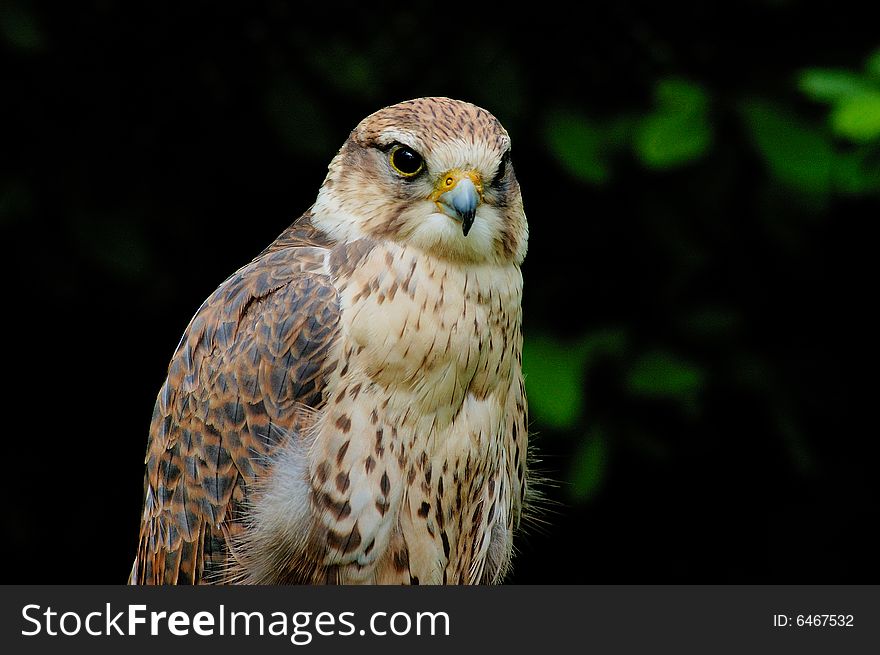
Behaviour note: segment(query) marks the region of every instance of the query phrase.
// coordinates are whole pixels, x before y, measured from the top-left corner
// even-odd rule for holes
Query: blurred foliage
[[[699,367],[686,363],[671,353],[660,351],[646,353],[637,360],[628,374],[628,388],[636,395],[652,397],[675,399],[691,405],[696,401],[695,397],[703,385],[703,374]]]
[[[798,88],[815,101],[831,105],[825,127],[818,121],[803,118],[780,103],[758,98],[745,98],[740,104],[742,116],[757,150],[776,179],[813,200],[825,201],[832,189],[842,193],[861,194],[880,191],[880,76],[877,71],[880,54],[880,50],[868,58],[864,72],[841,69],[806,69],[799,74]],[[575,177],[592,184],[605,184],[613,174],[612,158],[623,148],[629,147],[645,167],[660,170],[681,166],[704,157],[712,149],[713,133],[709,94],[702,84],[677,78],[662,78],[653,85],[654,109],[646,113],[622,114],[608,121],[597,120],[572,111],[551,113],[546,120],[547,142],[563,168]],[[850,143],[835,144],[833,137],[840,137]]]
[[[609,165],[605,160],[605,151],[607,147],[606,131],[599,125],[582,115],[558,112],[547,119],[546,136],[548,143],[558,158],[561,165],[573,176],[589,183],[598,184],[605,182],[610,174]]]
[[[684,164],[701,157],[711,145],[711,128],[707,114],[708,102],[706,92],[698,85],[677,79],[664,79],[657,82],[654,93],[656,109],[641,120],[634,142],[634,148],[641,161],[650,168],[662,169]]]
[[[794,191],[825,201],[830,191],[834,153],[830,135],[798,117],[783,107],[766,102],[757,100],[743,103],[743,115],[755,146],[762,156],[770,172],[777,181]]]
[[[877,62],[880,58],[880,50],[871,56],[866,63],[865,73],[836,69],[807,69],[800,75],[800,87],[803,92],[819,102],[829,103],[832,108],[829,119],[833,132],[837,135],[856,143],[871,143],[880,138],[880,77],[876,73]]]
[[[688,166],[709,156],[714,147],[725,148],[730,144],[716,144],[713,135],[717,114],[739,115],[745,133],[770,176],[770,181],[785,189],[794,203],[814,211],[826,207],[834,196],[880,196],[880,49],[868,57],[862,70],[839,68],[805,68],[796,75],[796,87],[805,97],[828,107],[824,120],[809,113],[800,103],[743,93],[741,97],[726,97],[723,104],[713,100],[708,84],[676,77],[664,77],[654,82],[651,109],[625,108],[609,119],[590,117],[581,110],[555,110],[546,115],[545,132],[548,146],[566,173],[588,185],[607,185],[615,176],[615,169],[626,166],[627,150],[644,168],[658,172]],[[600,330],[590,333],[576,341],[559,341],[546,334],[526,333],[524,365],[531,412],[536,426],[574,436],[582,434],[568,473],[572,500],[589,501],[601,490],[613,451],[608,444],[623,437],[600,413],[591,413],[588,404],[592,371],[604,358],[613,357],[620,374],[619,387],[635,402],[653,400],[672,404],[686,415],[700,413],[705,390],[713,386],[713,371],[672,351],[665,342],[653,342],[637,345],[622,332]],[[794,415],[783,406],[775,408],[777,433],[788,449],[793,466],[804,476],[815,472],[816,465]],[[687,320],[691,333],[723,339],[743,321],[731,308],[700,309]],[[766,378],[748,377],[743,384],[768,394],[772,402],[779,400],[778,389],[772,391]]]
[[[621,330],[601,330],[584,336],[577,343],[561,343],[548,336],[532,335],[525,341],[523,352],[523,370],[528,385],[530,407],[535,408],[542,423],[554,428],[564,429],[574,427],[582,417],[584,400],[583,387],[585,372],[592,364],[609,355],[619,355],[625,347],[626,337]]]
[[[607,438],[600,426],[594,426],[576,450],[573,459],[573,465],[570,473],[571,485],[571,495],[574,500],[583,501],[590,499],[600,490],[606,474],[607,444]]]

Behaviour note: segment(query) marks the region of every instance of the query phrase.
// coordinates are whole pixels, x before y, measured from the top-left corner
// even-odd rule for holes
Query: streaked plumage
[[[508,134],[491,114],[473,105],[443,98],[425,98],[388,107],[362,120],[333,161],[315,204],[265,251],[223,283],[195,314],[175,353],[155,407],[146,460],[145,500],[139,547],[129,581],[136,584],[213,583],[496,583],[507,573],[527,486],[527,417],[521,366],[521,264],[527,247],[527,227],[518,185],[510,165]],[[390,164],[396,148],[423,158],[423,167],[410,177]]]

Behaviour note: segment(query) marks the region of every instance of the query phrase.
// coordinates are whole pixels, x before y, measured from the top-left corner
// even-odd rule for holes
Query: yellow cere
[[[439,196],[455,188],[459,181],[466,177],[470,178],[481,197],[483,189],[481,175],[475,170],[470,170],[466,171],[459,169],[453,169],[441,176],[440,180],[430,198],[436,201]]]

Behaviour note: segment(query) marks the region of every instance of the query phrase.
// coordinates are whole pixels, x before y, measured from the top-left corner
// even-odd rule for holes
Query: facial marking
[[[369,236],[413,245],[443,257],[473,261],[520,260],[524,257],[528,230],[517,183],[511,172],[503,175],[504,184],[496,184],[510,146],[510,137],[494,116],[480,107],[446,98],[423,98],[384,108],[362,121],[332,164],[314,209],[314,221],[336,237],[348,241]]]

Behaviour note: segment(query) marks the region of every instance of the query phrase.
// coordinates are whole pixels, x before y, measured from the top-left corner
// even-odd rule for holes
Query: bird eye
[[[391,151],[389,159],[391,165],[394,170],[401,175],[408,178],[417,175],[424,167],[424,161],[422,157],[409,147],[400,145],[395,145]]]
[[[510,159],[510,152],[508,149],[502,157],[497,170],[495,177],[493,178],[492,185],[497,186],[502,182],[505,176]]]

